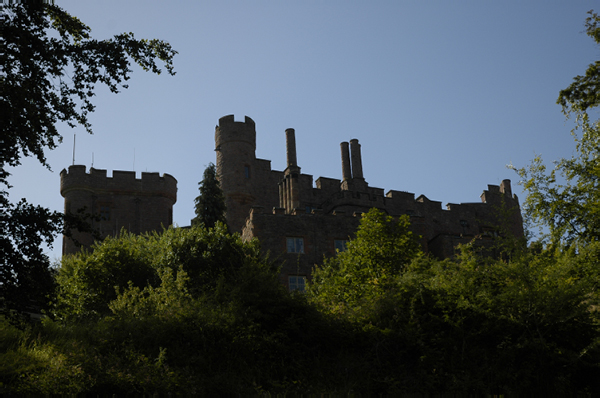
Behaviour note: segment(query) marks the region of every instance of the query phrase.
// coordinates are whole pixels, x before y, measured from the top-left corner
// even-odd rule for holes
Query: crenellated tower
[[[254,194],[255,188],[252,184],[256,179],[255,175],[257,171],[255,167],[256,159],[255,153],[256,147],[256,130],[254,121],[246,116],[244,122],[236,122],[233,115],[228,115],[219,119],[219,123],[215,128],[215,144],[217,173],[225,198],[227,210],[226,216],[229,227],[234,231],[241,231],[244,221],[256,199]]]
[[[102,237],[115,236],[123,229],[136,234],[153,231],[159,231],[171,225],[173,221],[172,209],[177,199],[177,180],[169,174],[150,173],[144,172],[138,180],[134,171],[113,171],[113,177],[107,177],[107,171],[91,168],[87,174],[85,165],[74,165],[61,171],[61,194],[65,199],[65,213],[89,215],[93,216],[90,220],[92,228]],[[63,255],[76,253],[81,247],[90,247],[95,240],[91,234],[73,230],[73,239],[63,236]]]

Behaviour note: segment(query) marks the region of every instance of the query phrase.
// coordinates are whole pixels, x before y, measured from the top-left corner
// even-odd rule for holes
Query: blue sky
[[[63,199],[59,194],[60,171],[72,164],[74,132],[77,136],[75,163],[98,168],[112,170],[156,171],[173,175],[178,181],[178,200],[174,208],[174,222],[188,226],[204,167],[215,160],[214,129],[220,117],[233,113],[238,121],[247,115],[257,123],[257,157],[272,160],[273,170],[285,168],[285,128],[296,128],[298,163],[304,173],[341,179],[340,142],[356,138],[361,142],[365,180],[374,187],[407,191],[446,203],[477,202],[487,184],[498,184],[507,177],[513,181],[513,191],[524,201],[516,174],[505,165],[525,166],[538,153],[548,162],[573,154],[572,122],[566,120],[556,102],[559,90],[568,86],[575,75],[584,73],[586,66],[598,58],[598,47],[584,34],[585,13],[599,4],[592,1],[316,1],[107,1],[55,0],[57,4],[90,26],[94,37],[101,40],[123,32],[134,32],[137,38],[157,38],[168,41],[180,53],[174,58],[176,76],[149,74],[134,66],[129,88],[116,95],[100,87],[95,98],[96,111],[91,117],[94,135],[87,135],[82,128],[60,127],[65,143],[47,155],[53,171],[48,171],[31,158],[13,172],[11,200],[25,197],[31,202],[63,211]],[[60,257],[60,237],[50,257]]]

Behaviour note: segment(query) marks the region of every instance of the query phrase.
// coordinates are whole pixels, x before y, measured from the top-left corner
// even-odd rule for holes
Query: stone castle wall
[[[500,186],[490,185],[482,194],[480,203],[448,204],[444,210],[441,202],[429,200],[426,196],[395,190],[384,193],[383,189],[369,186],[363,175],[360,143],[356,139],[341,143],[342,179],[319,177],[313,184],[313,176],[301,173],[297,158],[294,129],[285,129],[286,139],[287,167],[284,171],[271,170],[270,161],[255,158],[256,126],[253,120],[245,116],[245,122],[235,122],[232,114],[219,119],[215,134],[217,157],[217,173],[227,201],[227,220],[232,231],[242,233],[244,239],[258,238],[264,251],[269,251],[272,258],[279,258],[283,261],[282,278],[286,280],[286,275],[303,275],[308,277],[313,266],[322,262],[323,256],[335,255],[335,241],[352,238],[358,226],[360,215],[372,208],[378,208],[391,216],[410,215],[412,232],[419,236],[423,250],[441,258],[452,257],[457,244],[469,242],[478,237],[483,248],[491,245],[489,239],[500,230],[508,231],[518,237],[524,236],[518,199],[511,191],[510,180],[504,180]],[[300,254],[286,252],[286,241],[288,237],[303,238],[304,252]]]
[[[143,173],[140,179],[136,179],[136,173],[132,171],[113,171],[113,177],[107,177],[107,171],[91,168],[88,174],[84,165],[74,165],[61,171],[61,194],[65,199],[65,213],[76,213],[92,215],[91,225],[102,237],[118,235],[122,229],[135,233],[142,233],[152,231],[159,231],[172,224],[172,209],[177,197],[177,182],[175,178],[167,174],[161,176],[157,173]],[[95,241],[91,234],[74,231],[73,239],[64,237],[63,242],[63,255],[75,253],[81,249],[78,243],[88,248]]]
[[[286,282],[288,276],[309,276],[313,265],[322,263],[323,257],[334,256],[339,243],[354,237],[362,214],[372,208],[377,208],[392,216],[410,215],[411,229],[419,238],[424,251],[441,258],[452,257],[457,244],[471,242],[476,236],[483,247],[489,247],[494,236],[503,231],[518,237],[524,236],[518,199],[512,192],[509,180],[504,180],[499,186],[491,185],[482,194],[479,203],[448,204],[444,209],[441,202],[429,200],[426,196],[398,190],[388,190],[369,186],[362,172],[361,146],[356,138],[341,144],[341,179],[320,177],[314,181],[312,175],[302,173],[297,158],[294,129],[285,129],[287,163],[284,171],[272,170],[270,160],[256,158],[256,124],[251,118],[245,117],[243,122],[235,121],[233,114],[220,118],[215,130],[215,143],[217,174],[225,197],[227,209],[226,218],[231,231],[241,233],[244,239],[259,238],[263,251],[282,262],[282,281]],[[177,181],[169,174],[143,173],[141,179],[136,179],[135,172],[115,171],[110,178],[106,171],[74,165],[61,172],[61,193],[65,199],[65,213],[81,211],[97,216],[92,226],[104,237],[118,234],[122,228],[134,233],[160,230],[172,224],[172,207],[176,201]],[[302,239],[303,253],[288,253],[288,238]],[[76,232],[73,237],[87,248],[93,243],[92,235]],[[79,248],[72,239],[64,239],[63,254],[75,253]]]

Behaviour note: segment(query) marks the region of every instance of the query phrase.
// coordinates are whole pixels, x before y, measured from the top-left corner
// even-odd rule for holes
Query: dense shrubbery
[[[156,393],[197,394],[321,392],[377,394],[446,392],[479,394],[568,395],[576,392],[600,393],[597,375],[600,370],[598,295],[600,246],[592,244],[566,250],[524,251],[508,260],[481,259],[467,246],[455,260],[436,261],[417,250],[403,220],[393,220],[374,210],[364,216],[359,234],[344,253],[324,263],[307,295],[289,294],[278,281],[278,268],[260,258],[255,242],[243,243],[238,235],[228,235],[223,224],[208,230],[201,227],[173,230],[146,236],[123,235],[98,245],[93,252],[65,259],[59,274],[55,318],[20,333],[3,323],[0,377],[3,393],[35,394],[74,393]],[[392,243],[410,248],[394,258],[362,249]]]
[[[5,392],[39,394],[62,393],[222,393],[327,389],[329,380],[339,379],[339,371],[360,358],[351,353],[356,347],[344,347],[353,338],[348,324],[328,318],[309,305],[304,295],[290,295],[279,282],[277,268],[259,257],[256,242],[243,243],[238,235],[229,235],[222,224],[212,229],[199,228],[166,230],[163,234],[139,236],[124,234],[118,238],[111,238],[96,246],[94,251],[65,259],[57,279],[59,287],[55,305],[55,320],[48,319],[28,332],[17,332],[5,325],[2,331],[7,337],[0,362],[6,364],[0,377]]]
[[[377,373],[385,382],[383,388],[400,387],[400,391],[447,392],[486,394],[563,395],[584,391],[600,393],[600,333],[598,316],[600,272],[598,268],[600,245],[593,243],[561,250],[551,249],[533,252],[524,248],[513,253],[510,259],[481,258],[471,246],[462,247],[457,259],[439,261],[410,250],[412,261],[408,263],[406,256],[397,256],[395,261],[377,261],[370,266],[363,247],[384,247],[392,239],[410,247],[410,234],[404,233],[405,241],[393,232],[382,235],[383,242],[372,241],[381,230],[399,231],[397,226],[402,224],[372,209],[363,219],[359,233],[346,252],[331,260],[315,272],[315,279],[309,292],[312,300],[327,312],[352,321],[354,325],[377,336]],[[380,256],[376,251],[368,257]]]

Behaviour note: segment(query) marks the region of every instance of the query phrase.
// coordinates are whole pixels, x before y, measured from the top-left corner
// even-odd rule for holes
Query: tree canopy
[[[557,102],[562,106],[564,114],[568,117],[574,116],[576,125],[572,132],[577,147],[574,156],[556,161],[553,169],[548,170],[541,157],[537,156],[528,167],[517,169],[522,184],[527,196],[523,206],[524,212],[534,224],[548,227],[550,242],[572,243],[578,241],[598,241],[600,233],[600,120],[590,118],[589,110],[600,106],[600,61],[596,61],[588,66],[585,75],[575,77],[572,84],[560,92]],[[586,32],[596,43],[600,44],[600,15],[590,10],[586,23]]]
[[[51,244],[54,236],[69,226],[61,214],[22,200],[16,205],[9,201],[9,167],[20,166],[22,157],[33,156],[43,165],[49,168],[44,151],[54,149],[63,140],[56,123],[65,122],[70,126],[81,125],[91,134],[92,127],[88,119],[89,113],[94,111],[93,98],[97,84],[103,84],[115,93],[128,86],[124,84],[130,77],[132,60],[145,70],[160,73],[157,60],[163,61],[168,74],[174,75],[172,60],[176,53],[168,43],[158,40],[136,39],[132,33],[123,33],[106,40],[97,40],[90,37],[91,29],[78,19],[59,7],[42,1],[9,2],[10,6],[1,6],[2,32],[0,66],[2,70],[0,77],[2,123],[0,129],[0,285],[0,296],[3,300],[0,310],[5,315],[12,316],[31,308],[42,309],[51,291],[50,260],[43,252],[42,243]]]
[[[176,53],[168,43],[158,40],[135,39],[134,33],[123,33],[106,40],[97,40],[90,37],[91,29],[76,17],[57,6],[36,1],[31,1],[2,7],[3,30],[2,51],[2,112],[2,148],[0,154],[1,182],[6,183],[6,166],[18,166],[22,156],[35,156],[43,165],[48,166],[44,153],[45,149],[53,149],[63,140],[57,129],[57,122],[67,122],[70,126],[81,125],[91,134],[92,128],[88,120],[88,113],[95,111],[92,99],[97,84],[104,84],[114,93],[128,86],[123,83],[130,79],[131,59],[145,70],[160,74],[162,70],[157,66],[156,59],[164,61],[167,72],[174,75],[172,60]]]
[[[362,216],[356,238],[348,242],[346,250],[324,261],[324,264],[313,271],[313,280],[310,286],[310,292],[321,305],[333,312],[344,312],[366,303],[371,302],[387,288],[389,283],[395,280],[396,276],[404,272],[406,266],[415,258],[422,254],[421,248],[413,234],[409,229],[409,217],[405,215],[395,219],[379,210],[374,208]]]

